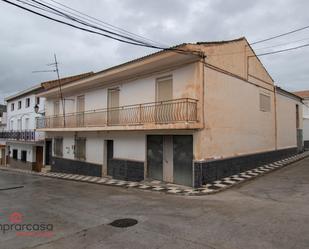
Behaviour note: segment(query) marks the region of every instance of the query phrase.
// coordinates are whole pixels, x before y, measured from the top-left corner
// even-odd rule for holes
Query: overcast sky
[[[165,44],[173,45],[185,42],[208,41],[230,39],[245,36],[251,42],[304,26],[309,25],[309,1],[301,0],[257,0],[253,1],[233,0],[158,0],[154,1],[136,0],[91,0],[87,1],[79,0],[72,1],[66,0],[57,0],[63,3],[114,25]],[[124,44],[58,24],[24,11],[0,1],[0,104],[4,97],[46,80],[55,79],[55,74],[51,73],[35,74],[31,71],[50,69],[45,65],[53,61],[53,54],[56,53],[60,63],[60,73],[62,77],[89,71],[96,71],[154,52],[154,50]],[[262,61],[278,85],[291,91],[309,88],[309,73],[308,69],[309,47],[285,53],[263,57]],[[309,43],[309,29],[298,33],[254,46],[257,53],[266,52]],[[280,47],[271,47],[295,41],[299,41]]]

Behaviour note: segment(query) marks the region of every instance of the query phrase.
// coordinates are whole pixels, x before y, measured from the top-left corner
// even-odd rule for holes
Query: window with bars
[[[55,138],[54,141],[54,155],[58,157],[62,157],[63,155],[63,138],[57,137],[59,138]]]
[[[261,93],[260,94],[260,111],[266,112],[270,112],[271,110],[271,97],[268,95]]]
[[[86,138],[78,137],[76,138],[75,139],[75,159],[80,160],[86,160]]]

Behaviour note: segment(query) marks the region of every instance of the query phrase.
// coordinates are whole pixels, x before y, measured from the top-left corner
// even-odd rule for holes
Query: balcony
[[[37,129],[48,131],[49,130],[121,130],[152,129],[177,128],[181,129],[186,128],[197,128],[197,100],[188,98],[181,98],[172,100],[123,106],[115,108],[108,108],[97,110],[88,111],[76,113],[71,113],[63,115],[37,118],[36,123]]]
[[[6,131],[0,132],[0,139],[12,140],[17,141],[29,141],[33,142],[36,141],[36,132],[33,130],[25,130],[23,131]]]

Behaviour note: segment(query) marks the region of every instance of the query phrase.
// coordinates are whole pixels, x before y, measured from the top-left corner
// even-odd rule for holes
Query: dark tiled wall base
[[[297,153],[297,148],[291,148],[280,150],[267,152],[248,155],[218,160],[209,161],[201,162],[194,162],[194,187],[199,187],[202,185],[236,174],[252,169],[256,168],[265,164],[273,162],[287,157]]]
[[[22,160],[18,160],[11,158],[10,157],[9,162],[10,167],[15,168],[27,170],[32,170],[35,163],[20,161]]]
[[[304,142],[304,148],[308,150],[309,148],[309,140],[305,141]]]
[[[116,179],[124,180],[129,181],[140,181],[144,180],[144,162],[133,161],[120,159],[110,159],[108,167],[110,167],[110,172],[112,172],[112,177]]]
[[[83,161],[77,161],[68,159],[53,157],[51,160],[51,171],[54,172],[85,175],[101,177],[102,175],[102,165],[101,165],[90,163]]]

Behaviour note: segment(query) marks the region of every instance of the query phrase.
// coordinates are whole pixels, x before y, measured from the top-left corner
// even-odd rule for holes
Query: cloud
[[[117,1],[109,0],[84,1],[78,0],[73,2],[68,0],[61,0],[61,2],[112,24],[167,45],[172,45],[189,42],[230,39],[245,36],[251,41],[258,40],[296,28],[308,25],[309,19],[307,12],[309,5],[308,1],[277,0],[271,2],[264,0],[257,1],[229,0],[197,0],[193,1],[179,0],[160,0],[156,1],[122,0]],[[136,47],[116,42],[103,37],[76,30],[47,20],[0,2],[0,20],[2,24],[0,28],[1,37],[0,42],[0,103],[8,95],[46,80],[54,79],[55,75],[51,73],[33,74],[32,71],[49,69],[46,64],[52,62],[54,53],[56,53],[60,62],[60,72],[62,76],[66,76],[89,71],[96,71],[131,60],[155,51],[151,49]],[[307,59],[309,55],[309,48],[270,56],[260,57],[268,70],[279,85],[290,90],[296,90],[309,88],[309,78],[307,64]],[[296,34],[254,46],[257,53],[276,50],[283,47],[276,47],[265,49],[260,48],[307,38],[301,43],[293,43],[285,46],[291,46],[309,43],[309,29]]]

